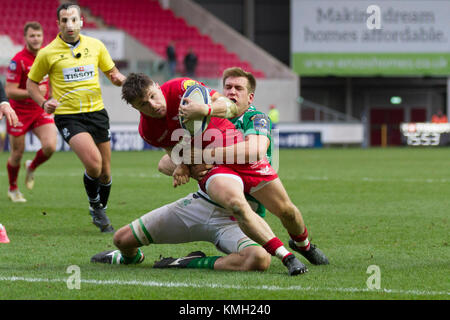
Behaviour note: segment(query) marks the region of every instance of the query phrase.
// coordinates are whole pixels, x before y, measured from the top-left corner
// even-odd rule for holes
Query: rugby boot
[[[34,170],[30,169],[30,166],[32,162],[32,160],[27,160],[25,163],[26,172],[25,181],[26,188],[30,190],[33,189],[34,185]]]
[[[100,205],[93,209],[92,213],[93,223],[95,225],[99,228],[101,232],[105,233],[109,233],[114,232],[114,228],[112,226],[110,221],[105,212],[105,210],[101,204]]]
[[[159,261],[155,261],[153,268],[186,268],[189,263],[190,262],[195,259],[200,258],[206,257],[206,254],[200,251],[196,251],[188,254],[187,256],[178,258],[169,257],[165,258],[161,256]]]
[[[299,253],[304,257],[311,263],[315,265],[325,265],[329,264],[329,261],[322,251],[313,244],[310,244],[310,249],[306,251],[304,250],[300,250],[300,248],[296,246],[295,242],[293,240],[289,240],[289,247]]]
[[[16,189],[11,191],[9,189],[7,194],[8,196],[8,197],[12,202],[17,203],[22,203],[27,201],[24,197],[22,193],[18,190],[20,189]]]
[[[297,276],[295,275],[306,273],[308,270],[306,266],[296,258],[294,254],[291,254],[283,260],[283,264],[288,268],[289,275],[292,276]]]
[[[138,250],[138,254],[133,258],[131,258],[123,257],[120,251],[121,250],[113,250],[101,252],[93,256],[90,261],[93,263],[116,264],[139,264],[143,262],[145,258],[145,257],[141,250],[139,248]]]

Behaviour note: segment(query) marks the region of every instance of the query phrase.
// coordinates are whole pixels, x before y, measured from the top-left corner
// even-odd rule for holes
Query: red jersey
[[[26,83],[28,78],[28,74],[35,59],[35,56],[25,47],[24,49],[16,54],[11,61],[7,72],[6,81],[13,83],[18,83],[20,89],[26,89]],[[32,110],[40,113],[42,112],[42,108],[30,98],[20,100],[16,100],[10,99],[10,105],[17,111],[29,112]],[[48,75],[39,83],[47,85],[47,92],[44,98],[48,99],[49,91],[49,86]]]
[[[178,117],[178,111],[182,96],[188,87],[197,82],[188,78],[178,78],[169,81],[162,85],[161,89],[166,100],[167,108],[166,118],[157,119],[147,116],[141,113],[141,117],[139,127],[139,132],[142,138],[148,143],[156,147],[169,148],[173,147],[178,143],[178,139],[172,139],[172,133],[177,129],[181,129]],[[241,178],[245,192],[252,192],[278,177],[266,158],[255,163],[245,164],[224,164],[214,166],[204,178],[199,183],[200,188],[207,193],[207,181],[217,174],[235,175]],[[227,146],[235,144],[244,140],[242,132],[238,130],[234,124],[227,119],[212,117],[210,122],[202,137],[202,148],[206,147]],[[217,91],[211,90],[210,94],[211,96]],[[195,136],[193,140],[195,145]]]
[[[182,96],[188,87],[196,83],[204,84],[188,78],[176,78],[165,83],[160,87],[166,100],[167,109],[166,116],[160,119],[150,117],[141,113],[139,127],[139,133],[144,140],[152,146],[164,148],[172,148],[180,141],[172,137],[172,133],[176,130],[181,128],[178,117],[179,107]],[[233,144],[242,140],[242,135],[229,120],[212,117],[205,133],[210,129],[217,129],[223,139],[223,146]],[[215,142],[217,135],[203,143],[203,147]],[[211,96],[217,91],[210,89]],[[230,135],[235,138],[230,139]]]

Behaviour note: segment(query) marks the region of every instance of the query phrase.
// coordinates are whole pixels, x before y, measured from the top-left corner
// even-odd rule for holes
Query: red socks
[[[9,183],[9,190],[12,191],[16,189],[17,189],[17,179],[20,167],[20,165],[16,167],[11,166],[9,162],[7,162],[7,167]]]
[[[302,234],[295,236],[291,234],[290,235],[291,239],[294,240],[295,243],[300,250],[307,251],[310,249],[310,243],[308,239],[308,232],[305,226],[305,230]]]
[[[283,261],[284,261],[284,259],[290,255],[292,255],[292,253],[287,250],[282,242],[279,238],[275,237],[267,242],[267,243],[263,245],[263,247],[267,252],[273,256],[277,256],[279,258]]]
[[[34,170],[40,165],[49,159],[43,152],[41,148],[40,150],[38,150],[35,157],[29,167],[32,170]]]
[[[9,188],[10,191],[17,189],[17,179],[20,167],[20,165],[16,167],[11,166],[9,162],[7,162],[7,168],[9,183],[10,187]],[[43,152],[42,149],[39,149],[29,167],[32,170],[34,170],[40,165],[49,159]]]

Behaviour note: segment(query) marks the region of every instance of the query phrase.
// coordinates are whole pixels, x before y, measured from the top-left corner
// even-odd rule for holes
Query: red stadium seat
[[[216,43],[207,35],[201,34],[195,26],[189,26],[184,19],[175,16],[172,11],[163,9],[157,0],[142,0],[134,2],[132,7],[129,0],[77,0],[80,6],[89,8],[92,14],[100,17],[109,25],[124,30],[165,59],[165,50],[167,45],[171,40],[175,41],[179,61],[181,62],[190,46],[199,57],[199,63],[196,74],[200,77],[220,77],[224,68],[232,66],[241,66],[247,70],[251,70],[259,77],[264,77],[264,73],[253,69],[250,63],[243,61],[234,53],[228,52],[224,45]],[[9,2],[13,4],[13,0],[3,0]],[[33,0],[23,0],[31,3]],[[59,0],[52,0],[55,4]]]

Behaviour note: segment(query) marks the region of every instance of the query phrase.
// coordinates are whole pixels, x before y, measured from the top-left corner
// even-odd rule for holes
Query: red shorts
[[[249,194],[259,189],[269,182],[274,180],[279,177],[268,161],[265,159],[252,164],[239,164],[229,165],[227,164],[217,165],[210,169],[203,179],[198,183],[202,191],[207,192],[207,187],[214,177],[221,175],[222,176],[226,175],[231,176],[236,179],[242,181],[244,190],[244,192]]]
[[[42,110],[42,112],[38,112],[32,111],[28,112],[22,112],[16,109],[16,113],[18,117],[19,121],[16,127],[10,126],[7,121],[7,134],[14,136],[20,136],[25,134],[29,131],[37,127],[47,124],[54,123],[54,118],[53,114],[49,114]]]

